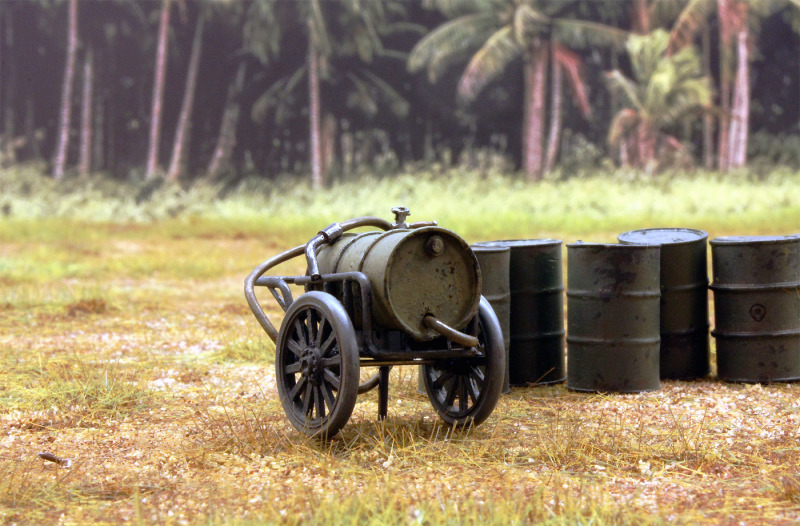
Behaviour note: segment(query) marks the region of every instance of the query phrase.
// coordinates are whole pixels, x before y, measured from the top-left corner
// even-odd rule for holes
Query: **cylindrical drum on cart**
[[[324,274],[357,271],[364,273],[370,281],[372,290],[372,315],[377,326],[402,331],[414,340],[425,341],[438,337],[440,333],[424,324],[425,315],[432,315],[448,326],[459,329],[465,327],[474,317],[478,310],[481,286],[481,275],[476,257],[466,242],[456,234],[443,228],[431,226],[414,229],[394,229],[384,232],[368,232],[363,234],[345,235],[331,245],[322,246],[319,251],[318,260],[320,272]]]
[[[575,243],[567,246],[568,270],[567,300],[568,324],[567,349],[567,387],[573,390],[595,392],[599,391],[628,393],[654,390],[660,387],[659,359],[660,333],[660,246],[654,245]]]
[[[624,244],[651,244],[661,246],[660,267],[660,288],[661,292],[660,307],[660,379],[691,379],[705,376],[710,371],[709,350],[707,231],[682,228],[651,228],[624,232],[617,237]]]
[[[506,371],[503,392],[509,392],[509,364],[510,334],[510,299],[509,276],[510,248],[502,246],[472,245],[472,249],[478,260],[482,278],[482,295],[488,300],[496,314],[502,330],[506,355]]]
[[[711,334],[716,338],[717,376],[722,380],[734,382],[756,382],[789,381],[800,379],[800,235],[787,236],[737,236],[716,238],[711,241],[713,277],[715,327]]]
[[[506,247],[510,249],[509,270],[510,308],[509,375],[511,385],[548,384],[564,381],[566,374],[564,346],[564,314],[562,258],[562,241],[554,239],[529,239],[486,242],[478,245]]]

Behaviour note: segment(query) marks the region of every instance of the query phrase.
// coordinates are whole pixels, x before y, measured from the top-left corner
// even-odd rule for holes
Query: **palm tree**
[[[627,46],[634,78],[625,77],[619,70],[612,71],[607,78],[609,88],[623,98],[625,106],[614,118],[610,127],[608,140],[611,146],[619,149],[623,162],[628,162],[650,174],[655,172],[660,158],[669,151],[683,151],[683,144],[668,131],[678,124],[698,116],[698,110],[708,110],[711,104],[711,91],[708,78],[703,76],[699,59],[694,49],[688,46],[671,55],[667,54],[670,36],[665,30],[658,29],[645,36],[631,36]]]
[[[700,28],[704,27],[707,19],[716,13],[719,23],[720,70],[718,91],[720,112],[718,142],[718,168],[722,170],[744,166],[746,159],[750,111],[750,65],[751,25],[756,19],[766,17],[789,3],[798,4],[793,0],[780,2],[776,0],[690,0],[682,11],[672,30],[669,52],[674,52],[691,43]]]
[[[163,94],[166,70],[167,52],[167,43],[170,14],[170,8],[171,0],[162,0],[159,22],[158,42],[156,54],[152,101],[151,117],[146,172],[145,177],[149,179],[155,177],[158,172],[158,162],[163,104]]]
[[[75,73],[75,64],[78,44],[77,27],[77,0],[70,0],[68,7],[68,35],[65,70],[62,89],[62,95],[59,116],[58,144],[54,162],[53,178],[57,180],[63,179],[66,167],[71,121],[72,95]]]
[[[427,68],[429,79],[433,82],[451,65],[467,57],[471,57],[458,85],[457,94],[463,103],[472,102],[487,83],[498,77],[516,57],[522,57],[524,82],[522,167],[532,180],[541,179],[543,164],[542,146],[545,119],[546,83],[548,61],[554,60],[554,96],[561,95],[557,85],[561,70],[567,71],[579,105],[587,112],[588,105],[584,95],[585,89],[578,73],[576,55],[568,53],[566,46],[583,47],[588,45],[621,46],[628,36],[627,32],[598,23],[569,17],[570,10],[577,2],[550,2],[539,0],[475,0],[458,2],[453,0],[432,0],[439,10],[451,19],[423,38],[414,48],[409,56],[408,67],[412,72]]]
[[[191,116],[197,84],[200,57],[202,48],[202,40],[203,30],[206,13],[206,4],[203,4],[200,8],[197,18],[187,71],[183,101],[177,125],[170,164],[167,173],[167,179],[173,181],[178,179],[184,168],[184,163],[191,125]]]
[[[319,188],[324,185],[331,161],[334,127],[322,123],[333,123],[330,111],[323,107],[322,86],[326,81],[335,79],[350,86],[355,96],[346,98],[348,105],[360,105],[368,112],[375,103],[373,92],[379,92],[384,100],[388,100],[391,111],[396,114],[407,112],[407,104],[391,86],[372,73],[352,66],[353,58],[362,63],[370,63],[377,57],[397,57],[393,51],[383,48],[382,35],[392,27],[390,19],[401,16],[403,9],[399,2],[380,0],[341,0],[334,2],[309,1],[288,4],[294,8],[292,13],[279,12],[273,0],[262,0],[259,4],[260,29],[252,29],[251,34],[270,34],[274,38],[284,32],[302,31],[307,38],[306,60],[298,69],[275,82],[265,90],[253,106],[252,115],[255,120],[263,121],[269,111],[276,110],[276,122],[287,116],[288,108],[294,100],[293,92],[303,79],[307,80],[308,122],[312,187]],[[264,47],[259,40],[250,38],[246,46],[265,66],[275,53],[276,46]],[[337,76],[336,62],[340,60],[350,60],[349,69]]]

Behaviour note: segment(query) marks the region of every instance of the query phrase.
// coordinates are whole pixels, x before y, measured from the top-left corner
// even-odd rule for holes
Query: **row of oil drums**
[[[776,236],[719,237],[710,241],[714,282],[708,285],[707,232],[677,227],[628,231],[620,235],[618,244],[575,243],[567,245],[567,329],[565,333],[564,287],[562,273],[562,240],[547,239],[494,241],[472,245],[483,275],[483,295],[491,302],[503,327],[509,366],[506,387],[567,382],[567,388],[578,391],[637,392],[659,389],[662,378],[686,380],[704,377],[710,373],[708,288],[714,292],[714,329],[710,333],[716,340],[717,379],[734,382],[780,382],[800,379],[800,235]]]

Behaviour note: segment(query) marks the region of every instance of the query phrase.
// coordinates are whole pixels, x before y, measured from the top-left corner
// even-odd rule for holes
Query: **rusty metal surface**
[[[701,230],[681,228],[652,228],[624,232],[617,237],[623,243],[660,245],[661,249],[660,287],[661,291],[660,310],[660,375],[662,379],[691,379],[706,376],[710,370],[709,347],[707,233]]]
[[[659,361],[660,331],[660,249],[659,245],[603,244],[576,243],[567,246],[568,254],[568,337],[567,388],[578,391],[635,392],[654,390],[660,388]]]
[[[711,334],[717,339],[717,375],[721,380],[748,382],[788,381],[800,379],[800,235],[788,236],[741,236],[715,238],[711,242],[714,281],[710,287],[714,291],[715,307],[715,327]]]
[[[511,385],[550,384],[564,381],[566,373],[564,346],[564,313],[562,259],[561,253],[562,241],[553,239],[529,239],[525,240],[507,240],[478,243],[482,246],[501,246],[510,248],[509,273],[510,297],[510,331],[509,364]]]
[[[473,245],[472,249],[476,256],[481,270],[482,280],[482,295],[492,307],[498,319],[503,337],[506,360],[506,367],[503,390],[507,394],[510,390],[509,374],[510,326],[510,289],[509,278],[510,248],[502,246]]]
[[[369,232],[351,236],[345,235],[333,244],[320,247],[317,257],[321,273],[362,271],[372,283],[373,297],[373,311],[376,323],[383,327],[401,330],[417,340],[429,340],[441,335],[423,321],[426,315],[432,315],[451,328],[464,327],[477,313],[481,287],[481,276],[477,260],[465,241],[451,231],[439,227],[430,226],[414,229],[395,229],[384,232]]]

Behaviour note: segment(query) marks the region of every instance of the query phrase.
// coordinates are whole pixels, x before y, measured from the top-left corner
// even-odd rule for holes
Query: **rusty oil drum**
[[[455,233],[440,227],[424,227],[416,229],[394,229],[384,232],[369,232],[361,234],[346,234],[331,245],[321,247],[318,256],[319,269],[322,274],[355,271],[363,272],[371,282],[373,315],[377,324],[384,328],[400,330],[416,340],[425,341],[437,338],[440,334],[424,324],[424,316],[431,314],[450,327],[463,328],[473,319],[477,312],[480,299],[481,275],[477,259],[467,243]]]
[[[658,245],[579,243],[567,245],[568,263],[567,300],[568,304],[567,369],[567,387],[572,390],[595,392],[599,391],[628,393],[654,390],[660,387],[659,361],[660,333],[660,249]]]
[[[660,288],[661,292],[660,309],[660,379],[676,379],[685,380],[703,377],[710,372],[709,348],[707,232],[700,230],[681,228],[650,228],[625,232],[618,236],[619,242],[626,243],[659,245],[661,249],[660,266]]]
[[[477,245],[485,246],[508,247],[510,251],[509,270],[510,304],[509,379],[511,385],[548,384],[564,382],[566,374],[564,343],[564,291],[562,265],[562,241],[554,239],[525,239],[484,242]]]
[[[715,329],[710,333],[716,338],[717,358],[717,376],[722,380],[734,382],[757,382],[800,380],[800,235],[789,236],[739,236],[715,238],[710,242],[712,250],[713,283],[710,287],[714,294]]]
[[[478,260],[481,271],[482,281],[482,294],[490,303],[500,323],[504,340],[506,357],[506,371],[503,392],[509,392],[509,365],[510,335],[510,289],[509,276],[510,248],[503,246],[496,246],[475,244],[471,247]]]

